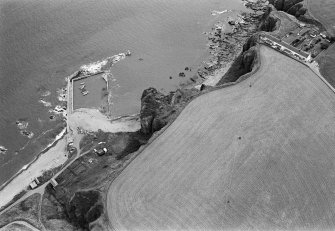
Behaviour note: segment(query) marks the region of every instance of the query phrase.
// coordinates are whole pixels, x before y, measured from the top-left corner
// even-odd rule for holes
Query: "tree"
[[[328,48],[329,46],[329,45],[325,43],[321,43],[321,49],[324,50]]]

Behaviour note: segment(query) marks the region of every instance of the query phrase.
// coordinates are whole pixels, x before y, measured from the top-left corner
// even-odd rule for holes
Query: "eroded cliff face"
[[[156,131],[161,129],[162,127],[166,125],[168,115],[172,112],[172,108],[170,105],[170,97],[166,96],[159,92],[154,88],[148,88],[142,93],[141,102],[141,109],[140,113],[141,125],[141,132],[145,134],[150,134]]]
[[[266,10],[264,14],[263,14],[258,27],[259,30],[269,32],[276,31],[280,26],[280,20],[275,16],[273,12],[277,11],[276,10],[273,6],[270,5]]]
[[[195,89],[179,89],[174,92],[170,92],[168,95],[164,95],[156,90],[155,88],[149,88],[143,91],[141,99],[141,109],[140,113],[141,127],[141,132],[146,135],[150,135],[155,132],[159,130],[167,124],[186,103],[195,96],[201,93]]]
[[[92,191],[86,191],[76,192],[73,197],[68,203],[66,207],[67,207],[67,213],[70,220],[76,227],[79,227],[85,230],[88,229],[90,223],[94,221],[100,217],[103,211],[103,207],[100,194],[98,191],[90,190]]]
[[[259,34],[255,34],[249,38],[243,47],[243,51],[241,53],[235,60],[230,68],[227,72],[218,83],[217,86],[219,86],[226,83],[235,82],[242,76],[252,71],[256,62],[258,61],[257,46],[259,38]]]

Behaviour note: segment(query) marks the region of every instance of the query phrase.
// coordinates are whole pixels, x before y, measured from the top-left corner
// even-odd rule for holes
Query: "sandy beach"
[[[57,167],[63,164],[67,161],[67,136],[65,136],[59,140],[56,145],[38,157],[28,168],[24,170],[11,180],[0,192],[0,208],[4,206],[13,199],[13,197],[28,187],[31,182],[37,177],[42,175],[44,171],[46,171]],[[125,116],[112,121],[95,109],[88,109],[79,109],[69,116],[68,120],[69,126],[73,129],[79,128],[88,131],[96,132],[100,129],[106,132],[133,132],[140,129],[140,121],[138,116]]]
[[[66,147],[67,143],[66,140],[66,136],[58,141],[56,145],[43,154],[33,163],[25,170],[18,175],[10,182],[0,191],[0,208],[4,206],[13,199],[13,197],[29,186],[30,183],[37,177],[42,175],[44,171],[52,169],[61,165],[65,163],[67,159],[67,155]]]
[[[110,120],[104,115],[95,109],[81,108],[83,109],[78,109],[73,112],[69,117],[69,125],[73,128],[78,127],[83,129],[87,131],[98,131],[99,129],[106,132],[132,132],[136,131],[140,129],[140,122],[139,118],[135,116],[131,116],[125,117],[112,121]]]

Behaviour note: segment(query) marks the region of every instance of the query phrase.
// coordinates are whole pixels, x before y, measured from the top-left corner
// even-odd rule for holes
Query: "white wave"
[[[41,103],[46,107],[50,107],[53,105],[51,103],[46,101],[42,99],[41,99],[37,102]]]
[[[66,90],[67,92],[66,88],[60,88],[62,89],[58,89],[57,92],[57,97],[58,101],[66,101],[66,95],[67,97],[66,92],[67,94]]]
[[[67,110],[61,106],[60,105],[56,105],[54,109],[53,110],[49,110],[50,113],[58,114],[62,114],[65,118],[67,114]]]
[[[22,130],[27,128],[29,124],[27,121],[22,121],[18,120],[17,122],[16,120],[16,123],[19,129]]]
[[[212,12],[211,10],[211,15],[214,16],[219,15],[224,13],[233,12],[230,10],[225,10],[221,11],[213,10]]]
[[[20,133],[24,136],[28,137],[29,139],[33,138],[34,134],[35,133],[25,130],[21,130]]]
[[[105,60],[99,61],[93,63],[87,64],[89,65],[84,65],[80,68],[82,72],[86,73],[87,74],[94,74],[100,71],[101,71],[102,67],[106,65],[108,61],[106,58]]]
[[[24,165],[21,169],[23,170],[26,170],[28,168],[29,164]]]
[[[51,95],[51,92],[48,90],[47,90],[42,93],[41,94],[42,97],[45,97]]]
[[[126,57],[126,55],[125,53],[121,53],[107,58],[100,61],[95,62],[85,65],[81,66],[80,69],[84,74],[95,74],[103,70],[101,69],[109,63],[112,65],[122,60]]]
[[[7,150],[4,146],[0,145],[0,154],[5,154],[8,149]]]

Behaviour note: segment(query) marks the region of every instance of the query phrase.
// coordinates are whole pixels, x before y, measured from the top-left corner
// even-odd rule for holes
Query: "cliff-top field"
[[[335,141],[335,95],[316,75],[303,65],[269,48],[261,46],[261,69],[248,79],[234,86],[212,92],[197,98],[188,105],[174,123],[133,161],[112,184],[108,193],[107,203],[110,222],[115,230],[190,230],[199,229],[203,230],[242,229],[285,229],[334,228],[335,216]]]
[[[320,70],[322,74],[332,86],[335,86],[335,74],[334,76],[335,70],[335,45],[330,46],[325,52],[320,55],[317,60],[319,64],[320,68]]]
[[[333,36],[335,36],[335,0],[307,0],[309,10],[313,16],[317,18]],[[335,86],[335,78],[334,74],[335,68],[335,48],[333,45],[318,57],[318,62],[320,65],[320,70],[322,74],[328,81],[333,86]]]
[[[335,1],[333,0],[307,0],[308,7],[311,14],[323,24],[327,30],[328,31],[334,36],[335,36]]]

